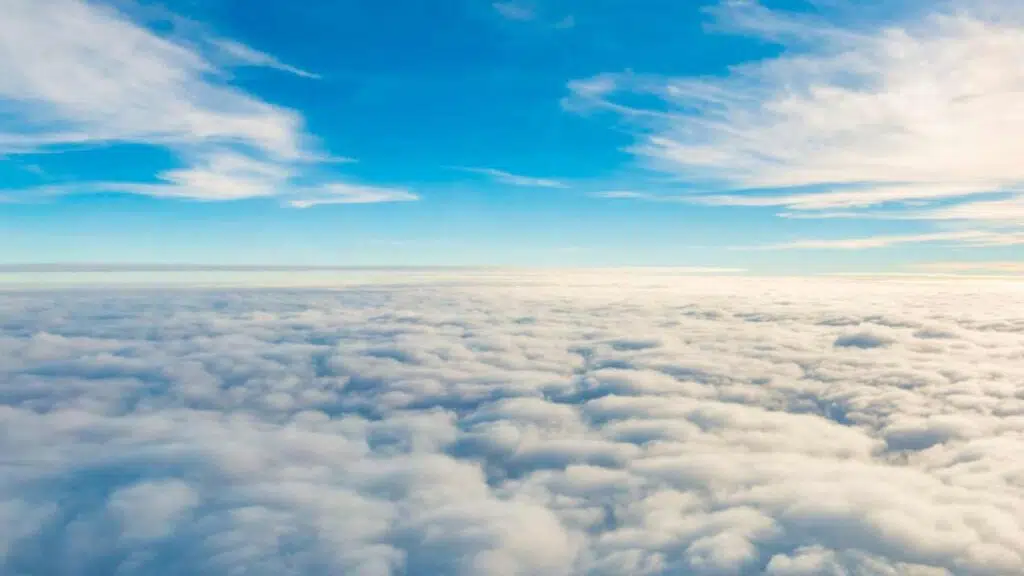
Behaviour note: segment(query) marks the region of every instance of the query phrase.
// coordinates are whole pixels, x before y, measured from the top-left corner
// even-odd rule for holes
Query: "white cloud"
[[[1020,273],[1024,273],[1024,262],[1018,261],[964,261],[962,262],[935,262],[920,264],[915,267],[916,269],[927,272],[952,273],[974,272],[975,273],[1007,273],[1011,274]]]
[[[531,5],[519,2],[509,2],[496,2],[492,3],[493,9],[504,19],[516,22],[528,22],[539,23],[543,26],[551,29],[563,31],[573,29],[576,25],[575,15],[569,14],[557,20],[542,17]]]
[[[111,7],[81,0],[56,0],[49,2],[6,0],[0,27],[0,108],[5,114],[0,126],[0,154],[15,154],[116,143],[129,143],[168,148],[185,166],[157,174],[158,183],[120,183],[82,182],[77,191],[87,192],[99,187],[132,193],[214,200],[290,194],[294,177],[303,167],[330,159],[315,148],[299,112],[268,103],[225,82],[223,71],[215,66],[196,43],[157,34],[133,22]],[[220,39],[213,42],[238,63],[267,66],[309,75],[235,42]]]
[[[356,204],[415,201],[420,198],[413,193],[403,189],[355,185],[335,183],[312,190],[302,195],[304,199],[291,201],[292,206],[304,208],[320,204]]]
[[[219,152],[199,159],[199,163],[185,169],[166,171],[157,176],[166,183],[147,185],[119,183],[111,186],[116,191],[132,192],[137,191],[156,197],[182,197],[207,200],[223,200],[271,196],[279,193],[279,188],[287,185],[289,171],[281,165],[256,160],[248,156],[227,152]]]
[[[312,186],[301,186],[289,183],[290,171],[282,165],[258,161],[248,156],[222,151],[202,159],[203,164],[186,169],[172,170],[158,174],[159,183],[99,182],[85,182],[6,191],[13,201],[54,196],[106,192],[118,192],[144,195],[161,198],[179,198],[206,201],[214,201],[281,196],[293,207],[304,208],[324,204],[348,204],[417,201],[420,197],[407,189],[333,182]]]
[[[1016,196],[1007,199],[971,202],[967,202],[945,207],[926,210],[912,211],[906,214],[895,216],[909,219],[932,220],[957,220],[977,222],[1013,224],[1019,224],[1024,221],[1024,197]]]
[[[611,199],[635,199],[654,200],[658,198],[657,196],[642,192],[626,190],[614,190],[612,191],[603,191],[592,194],[593,197]]]
[[[1019,394],[1024,323],[1012,313],[1024,304],[1020,282],[867,281],[844,279],[685,278],[666,273],[597,272],[438,274],[411,282],[398,275],[342,290],[5,291],[0,305],[0,573],[57,573],[73,569],[131,574],[207,573],[424,574],[877,574],[1002,576],[1024,572],[1024,510],[1018,454],[1024,441],[1024,401]]]
[[[619,91],[650,92],[677,106],[666,122],[638,144],[635,150],[662,162],[663,167],[689,175],[709,177],[742,187],[769,187],[847,183],[860,184],[938,186],[940,191],[952,186],[983,192],[1024,181],[1024,173],[1014,158],[1013,134],[1024,128],[1024,112],[1016,95],[1024,86],[1014,55],[1024,46],[1024,31],[1012,22],[988,22],[969,16],[936,15],[903,27],[887,27],[876,32],[836,31],[829,24],[799,20],[762,10],[773,17],[733,22],[746,31],[786,43],[799,34],[801,45],[777,58],[740,67],[725,79],[635,77],[631,75],[604,75],[608,88],[595,96],[610,99]],[[740,15],[756,4],[741,1],[729,14]],[[772,31],[783,26],[793,29],[782,36]],[[963,80],[954,84],[944,81],[953,74]]]
[[[284,63],[272,56],[235,41],[227,39],[217,39],[211,43],[241,65],[265,67],[285,72],[309,79],[320,79],[321,76]]]
[[[730,206],[780,206],[795,210],[818,210],[852,208],[860,208],[895,202],[907,203],[916,200],[929,200],[964,197],[977,193],[977,188],[958,185],[902,185],[900,186],[874,186],[866,188],[834,189],[825,192],[788,194],[784,195],[708,195],[689,198],[691,202],[713,205]],[[810,213],[808,217],[815,217],[815,213]]]
[[[555,23],[554,28],[561,30],[566,30],[574,28],[576,25],[576,21],[574,15],[569,15]]]
[[[145,482],[115,491],[108,500],[107,507],[115,515],[122,525],[124,537],[135,540],[157,540],[169,537],[187,513],[199,503],[199,497],[193,487],[179,480],[170,480],[155,482]]]
[[[717,29],[759,37],[783,46],[782,55],[733,67],[725,77],[666,77],[611,73],[569,83],[571,110],[609,110],[637,124],[636,143],[630,150],[653,166],[692,183],[721,190],[725,193],[692,201],[724,205],[777,206],[806,211],[964,198],[977,194],[1019,190],[1024,180],[1024,167],[1017,159],[1017,137],[1024,129],[1024,74],[1017,62],[1024,47],[1024,26],[1016,2],[956,2],[931,5],[929,14],[916,11],[898,21],[866,22],[864,18],[828,19],[829,7],[809,16],[769,10],[753,1],[724,2],[714,10]],[[640,107],[619,96],[650,95],[662,101],[658,106]],[[748,193],[751,189],[776,190],[774,195]]]
[[[831,240],[801,240],[778,244],[747,247],[741,249],[756,250],[813,249],[834,249],[853,250],[869,248],[879,248],[898,244],[913,243],[960,241],[979,246],[989,246],[1007,243],[1012,244],[1017,239],[1013,236],[1008,236],[985,231],[969,230],[907,235],[883,235],[855,238],[850,238]]]
[[[530,187],[559,188],[567,188],[568,186],[563,182],[554,179],[530,177],[511,173],[504,171],[491,168],[459,167],[456,169],[466,172],[474,173],[488,176],[498,182],[515,186]]]
[[[515,2],[494,2],[491,6],[503,17],[510,20],[523,21],[529,21],[535,19],[536,15],[534,11],[528,7],[522,5]]]
[[[0,142],[7,153],[11,142],[34,146],[122,141],[189,146],[208,141],[243,144],[280,158],[301,157],[301,118],[292,111],[272,106],[243,92],[207,78],[215,71],[199,52],[141,28],[112,9],[75,0],[63,0],[41,3],[24,0],[9,0],[5,3],[4,40],[0,45],[0,97],[24,119],[18,124],[5,126]]]

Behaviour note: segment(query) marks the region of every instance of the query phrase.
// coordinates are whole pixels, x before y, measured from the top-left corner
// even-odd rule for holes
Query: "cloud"
[[[157,175],[164,183],[88,182],[63,185],[53,185],[6,191],[13,201],[67,195],[116,192],[130,194],[140,194],[160,198],[174,198],[205,201],[220,201],[251,198],[283,197],[290,206],[304,208],[324,204],[355,204],[416,201],[421,198],[411,191],[401,188],[364,185],[340,182],[329,182],[313,186],[294,185],[287,182],[287,172],[274,165],[255,163],[246,168],[250,158],[227,156],[207,159],[213,162],[213,166],[164,172]],[[238,162],[233,168],[228,165]]]
[[[721,79],[644,77],[626,74],[600,76],[607,88],[597,92],[585,90],[587,83],[570,85],[574,93],[600,106],[619,92],[646,92],[660,97],[674,109],[654,131],[638,143],[635,150],[682,174],[709,177],[740,187],[773,187],[830,184],[857,184],[938,186],[940,191],[955,185],[965,191],[991,191],[994,186],[1019,184],[1024,178],[1018,163],[1013,162],[1012,136],[1020,105],[1014,95],[1024,87],[1024,78],[1013,63],[1017,45],[1024,45],[1024,33],[1012,22],[990,22],[965,14],[958,16],[935,14],[919,22],[866,31],[837,29],[828,22],[807,21],[761,8],[753,2],[732,2],[724,15],[738,29],[785,44],[797,43],[780,57],[735,68],[730,76]],[[969,75],[957,86],[938,81],[952,73]],[[759,11],[757,19],[744,16],[751,8]]]
[[[960,1],[929,6],[930,11],[896,10],[897,18],[879,22],[859,13],[852,19],[833,14],[847,3],[834,3],[811,15],[770,10],[753,1],[724,2],[711,11],[713,30],[756,37],[780,45],[781,55],[734,66],[725,76],[671,77],[612,72],[569,83],[568,109],[579,111],[607,111],[623,117],[636,128],[632,152],[647,165],[719,194],[692,198],[696,202],[735,206],[782,206],[794,211],[876,207],[947,199],[959,203],[975,195],[1019,191],[1024,179],[1024,169],[1016,159],[1016,135],[1024,130],[1024,78],[1015,56],[1024,49],[1024,25],[1015,3]],[[985,220],[984,206],[957,205],[929,212],[936,218],[962,210],[964,217]],[[658,104],[638,106],[636,95],[655,98]]]
[[[1014,196],[1006,199],[983,201],[967,202],[945,207],[914,211],[896,217],[909,219],[948,221],[956,220],[994,224],[1018,224],[1024,221],[1024,197]]]
[[[226,200],[272,196],[279,193],[279,188],[285,186],[291,172],[282,165],[258,160],[246,155],[229,152],[218,152],[198,159],[197,163],[186,169],[170,170],[159,174],[158,179],[164,182],[157,184],[108,183],[105,187],[110,190],[130,193],[135,192],[157,197],[173,197],[206,200]]]
[[[557,22],[554,25],[555,28],[561,30],[566,30],[574,28],[576,25],[576,20],[574,16],[570,14]]]
[[[576,26],[576,20],[574,15],[570,14],[563,17],[557,20],[542,18],[533,7],[517,2],[494,2],[492,5],[493,9],[502,17],[507,20],[517,22],[528,22],[539,23],[545,27],[560,31],[569,30]]]
[[[530,21],[535,19],[536,15],[534,11],[528,7],[512,2],[495,2],[491,5],[501,16],[509,20],[520,21]]]
[[[293,196],[296,179],[310,165],[328,164],[331,156],[317,150],[299,112],[265,102],[252,94],[226,83],[226,71],[212,63],[226,55],[237,64],[267,66],[306,76],[310,74],[283,64],[272,57],[228,39],[207,41],[156,34],[111,7],[81,0],[58,0],[43,3],[26,0],[9,0],[0,31],[0,102],[5,120],[0,125],[0,153],[9,155],[124,143],[168,149],[182,165],[155,175],[154,182],[106,182],[86,181],[64,188],[63,193],[87,193],[98,189],[155,196],[211,200],[225,200],[270,196]],[[13,191],[9,196],[28,197],[34,190]],[[211,45],[217,50],[216,58],[205,52]],[[328,187],[335,183],[329,178],[321,184]]]
[[[643,192],[624,190],[615,190],[613,191],[604,191],[591,194],[591,196],[598,198],[615,199],[657,200],[660,197]]]
[[[1024,430],[1024,402],[1019,392],[1024,325],[1012,312],[1024,305],[1018,283],[998,281],[706,278],[653,273],[559,272],[524,274],[493,271],[407,280],[399,274],[343,290],[100,290],[3,292],[0,309],[0,574],[65,573],[432,574],[894,574],[999,576],[1024,572],[1024,504],[1018,459]],[[834,346],[855,337],[874,346]]]
[[[710,195],[691,197],[690,202],[723,206],[780,206],[795,210],[819,210],[869,207],[894,202],[909,202],[915,200],[931,200],[969,196],[977,192],[976,188],[960,186],[903,185],[901,186],[875,186],[867,188],[854,187],[846,189],[835,189],[825,192],[788,194],[784,195]],[[816,213],[810,213],[808,217],[815,217]]]
[[[952,273],[972,272],[981,273],[1024,273],[1024,262],[1016,261],[975,261],[971,262],[934,262],[915,265],[916,269],[927,272]]]
[[[459,167],[455,169],[467,172],[488,176],[500,183],[516,186],[529,187],[560,188],[568,188],[566,184],[558,180],[525,176],[491,168]]]
[[[71,0],[43,3],[14,0],[7,6],[6,33],[0,59],[1,70],[0,95],[26,117],[21,124],[7,125],[0,139],[6,153],[11,151],[9,144],[16,142],[38,146],[97,142],[130,141],[188,146],[207,140],[243,144],[281,158],[300,157],[301,119],[293,112],[267,104],[243,92],[206,78],[216,70],[197,51],[141,28],[110,8]]]
[[[259,51],[238,42],[227,39],[217,39],[211,43],[239,65],[265,67],[289,73],[306,79],[320,79],[322,76],[283,63],[273,56]]]
[[[420,198],[415,194],[403,189],[335,183],[321,187],[303,195],[303,199],[290,201],[293,206],[303,208],[321,204],[362,204],[371,203],[416,201]]]
[[[149,541],[164,539],[171,535],[187,513],[199,503],[199,496],[194,488],[178,479],[153,482],[144,482],[117,490],[108,498],[107,507],[120,520],[123,536],[128,539]]]
[[[801,240],[778,244],[747,247],[741,249],[756,250],[821,249],[856,250],[870,248],[880,248],[899,244],[941,242],[964,242],[974,246],[1010,245],[1023,241],[1015,235],[1007,235],[984,231],[965,230],[961,231],[944,232],[910,235],[883,235],[855,238],[831,240]]]

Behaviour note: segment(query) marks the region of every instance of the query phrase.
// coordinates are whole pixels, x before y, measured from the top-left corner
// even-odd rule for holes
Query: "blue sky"
[[[413,2],[218,0],[141,1],[1,0],[6,15],[0,30],[0,263],[155,263],[332,266],[358,265],[669,266],[742,269],[755,273],[1024,271],[1024,163],[1020,162],[1019,133],[1024,130],[1023,9],[1011,0],[935,2],[578,0]]]

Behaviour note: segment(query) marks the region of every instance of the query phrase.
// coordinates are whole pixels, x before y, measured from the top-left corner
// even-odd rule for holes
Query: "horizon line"
[[[747,268],[731,267],[671,265],[582,266],[523,265],[488,265],[484,264],[462,265],[314,265],[292,264],[205,264],[183,263],[129,263],[77,262],[67,263],[43,262],[39,263],[0,263],[0,273],[14,274],[25,273],[66,273],[167,272],[292,272],[403,271],[534,270],[591,270],[614,269],[653,269],[713,273],[736,274],[749,272]]]

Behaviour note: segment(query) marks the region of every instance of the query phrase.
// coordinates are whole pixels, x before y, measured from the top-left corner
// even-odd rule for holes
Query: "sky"
[[[1024,7],[1014,0],[800,1],[539,0],[413,2],[225,0],[0,0],[0,264],[10,270],[27,264],[205,266],[673,266],[698,272],[1020,274],[1024,268],[1024,172],[1018,136],[1024,131]]]

